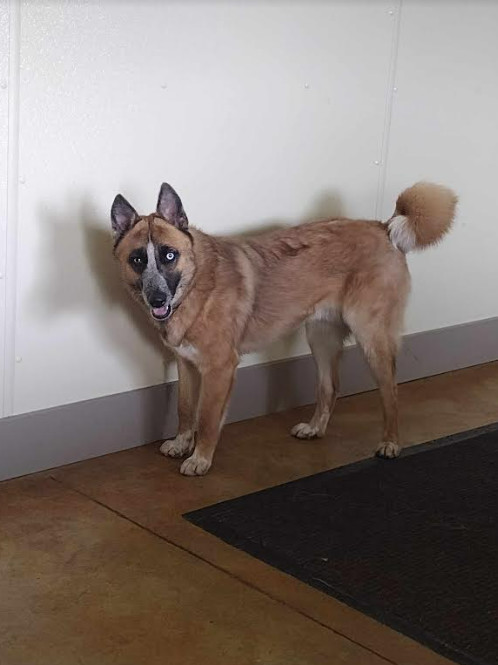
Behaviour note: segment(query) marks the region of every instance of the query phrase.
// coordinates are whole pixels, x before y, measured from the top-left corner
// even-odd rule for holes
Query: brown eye
[[[128,261],[132,268],[137,272],[142,272],[145,268],[147,264],[147,257],[146,253],[142,250],[136,250],[130,254]]]

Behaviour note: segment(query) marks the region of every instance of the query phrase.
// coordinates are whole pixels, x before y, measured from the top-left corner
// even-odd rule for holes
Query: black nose
[[[166,301],[166,297],[164,294],[160,293],[155,293],[149,298],[149,302],[152,308],[159,308],[165,305]]]

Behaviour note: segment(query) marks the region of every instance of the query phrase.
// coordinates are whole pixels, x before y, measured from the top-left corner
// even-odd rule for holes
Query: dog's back
[[[438,242],[451,227],[457,198],[450,190],[436,185],[420,182],[398,196],[395,214],[385,223],[374,221],[339,219],[312,222],[274,231],[246,240],[239,246],[249,259],[250,275],[254,287],[253,304],[242,346],[253,349],[265,344],[299,324],[317,311],[332,308],[340,312],[361,307],[381,313],[397,327],[399,316],[395,310],[403,309],[409,289],[409,277],[404,254],[412,249],[419,249]]]

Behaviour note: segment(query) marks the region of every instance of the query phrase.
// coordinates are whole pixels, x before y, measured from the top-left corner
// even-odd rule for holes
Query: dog
[[[209,471],[222,427],[240,355],[260,348],[305,323],[306,334],[316,364],[318,381],[316,408],[310,422],[297,424],[290,433],[299,439],[324,437],[339,391],[338,364],[345,339],[353,334],[364,353],[380,391],[383,410],[383,434],[376,453],[382,458],[395,458],[399,453],[396,370],[396,359],[410,280],[405,253],[438,243],[451,228],[458,198],[447,187],[419,182],[399,195],[393,216],[385,222],[341,218],[307,223],[239,239],[209,235],[191,227],[179,196],[169,184],[162,183],[155,212],[145,216],[139,215],[123,196],[117,195],[111,207],[114,253],[120,265],[122,277],[129,293],[145,307],[164,344],[176,354],[179,374],[178,403],[179,430],[175,439],[165,441],[159,450],[168,457],[186,457],[179,470],[186,476],[204,475]]]

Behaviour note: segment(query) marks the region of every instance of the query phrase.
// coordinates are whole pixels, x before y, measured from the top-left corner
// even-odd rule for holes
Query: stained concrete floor
[[[449,661],[387,627],[216,539],[181,518],[184,512],[367,457],[375,447],[380,429],[380,412],[377,392],[340,399],[326,439],[307,443],[290,438],[288,430],[312,411],[307,407],[229,425],[224,430],[213,470],[204,478],[184,478],[178,474],[178,462],[159,455],[157,445],[149,445],[6,482],[0,483],[0,665],[198,665],[333,665],[341,663],[353,665],[442,665]],[[498,420],[498,362],[406,384],[400,387],[401,429],[404,446],[422,442]]]

